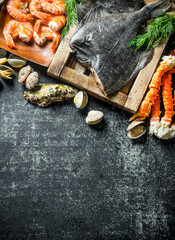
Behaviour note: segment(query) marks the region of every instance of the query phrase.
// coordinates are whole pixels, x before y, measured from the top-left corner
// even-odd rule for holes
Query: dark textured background
[[[154,137],[147,135],[138,141],[129,140],[125,132],[131,115],[89,96],[89,105],[83,110],[77,110],[71,100],[65,103],[56,103],[45,109],[27,103],[23,96],[25,87],[17,82],[17,76],[12,80],[2,80],[3,86],[0,92],[0,223],[0,240],[41,240],[129,240],[152,240],[175,239],[175,141],[162,141]],[[84,122],[88,111],[93,109],[104,111],[104,120],[101,124],[91,127]],[[40,74],[40,83],[50,82],[54,83],[58,81],[46,76],[46,69],[31,64]]]

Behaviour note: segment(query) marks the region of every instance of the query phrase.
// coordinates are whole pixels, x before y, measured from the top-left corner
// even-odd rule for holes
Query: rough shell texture
[[[30,74],[31,72],[32,74],[32,69],[30,65],[27,66],[22,68],[19,72],[18,78],[18,82],[21,83],[25,82],[28,77]]]
[[[86,118],[86,123],[93,125],[99,123],[103,118],[103,113],[100,111],[95,111],[93,110],[89,112],[87,117]]]
[[[3,58],[7,55],[7,51],[3,49],[0,49],[0,58]]]
[[[33,104],[37,105],[41,107],[45,107],[54,102],[67,100],[73,97],[77,94],[77,89],[68,85],[62,84],[51,84],[47,83],[49,84],[40,84],[31,90],[24,93],[24,98],[25,96],[26,100]]]
[[[74,103],[77,108],[81,109],[85,108],[88,102],[88,97],[87,93],[83,91],[79,91],[74,98]]]
[[[38,82],[39,78],[39,76],[37,72],[32,72],[28,77],[26,80],[26,83],[25,84],[27,89],[31,89],[35,87]]]

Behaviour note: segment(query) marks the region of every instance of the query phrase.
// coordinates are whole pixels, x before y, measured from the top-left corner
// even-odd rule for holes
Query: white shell
[[[91,124],[89,125],[93,125],[99,123],[103,118],[103,113],[100,111],[91,110],[88,114],[88,116],[86,118],[86,123]]]
[[[136,126],[130,130],[129,130],[128,134],[127,134],[129,138],[133,139],[137,139],[144,135],[146,132],[146,128],[142,125],[138,125]]]
[[[31,89],[35,87],[38,82],[39,78],[39,76],[37,72],[32,72],[26,80],[26,83],[25,84],[27,89]]]
[[[127,131],[128,131],[139,125],[144,124],[144,121],[135,121],[137,120],[134,121],[130,124],[129,125],[127,129]]]
[[[74,98],[74,102],[75,106],[79,109],[81,109],[85,108],[88,102],[88,97],[87,93],[83,91],[79,91]]]
[[[3,49],[0,49],[0,58],[3,58],[7,55],[7,51]]]

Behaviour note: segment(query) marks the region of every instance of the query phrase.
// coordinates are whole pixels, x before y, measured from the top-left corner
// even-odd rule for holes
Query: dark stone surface
[[[138,141],[133,141],[127,138],[126,131],[130,114],[129,114],[89,96],[89,105],[83,110],[77,110],[71,100],[65,103],[55,103],[50,107],[43,109],[28,103],[23,96],[25,87],[17,82],[17,76],[12,81],[2,80],[3,86],[0,92],[0,179],[0,240],[7,240],[129,240],[175,240],[175,232],[175,140],[163,141],[151,136],[146,136]],[[91,109],[104,111],[104,121],[97,126],[92,127],[85,124],[85,117]],[[58,81],[46,76],[46,69],[31,64],[40,74],[40,83],[50,82],[54,83]]]

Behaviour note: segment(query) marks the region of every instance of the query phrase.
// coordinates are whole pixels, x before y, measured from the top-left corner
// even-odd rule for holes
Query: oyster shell
[[[133,121],[128,127],[127,129],[128,133],[129,134],[127,134],[129,138],[133,139],[137,139],[142,136],[146,133],[146,127],[142,124],[146,123],[143,121]]]
[[[11,68],[5,65],[0,65],[0,77],[4,78],[5,79],[13,79],[10,77],[13,73],[14,75],[14,70]]]
[[[32,72],[28,77],[26,80],[26,83],[25,84],[27,89],[31,89],[35,87],[38,82],[39,78],[39,76],[37,72]]]
[[[103,113],[100,111],[91,110],[88,114],[88,116],[86,118],[86,123],[91,124],[89,125],[94,125],[100,122],[103,118]]]
[[[27,60],[20,57],[16,55],[12,54],[11,53],[8,59],[8,63],[12,66],[16,68],[20,68],[24,66],[26,64]]]
[[[21,83],[25,82],[28,77],[32,72],[33,70],[31,66],[29,64],[28,66],[21,68],[19,72],[18,78],[18,82]]]
[[[88,101],[88,97],[87,93],[83,91],[79,91],[74,98],[74,103],[77,108],[81,109],[85,108],[86,104],[87,106]]]
[[[24,96],[28,102],[37,105],[41,107],[45,107],[54,102],[67,100],[74,97],[77,93],[77,89],[68,85],[62,84],[52,84],[46,83],[48,84],[40,84],[31,90],[30,91],[26,91],[24,92]]]

